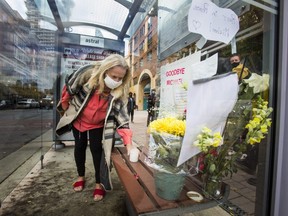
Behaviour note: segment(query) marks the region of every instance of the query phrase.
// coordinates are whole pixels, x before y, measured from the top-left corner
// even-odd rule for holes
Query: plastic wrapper
[[[161,133],[157,132],[151,132],[149,136],[148,152],[146,160],[145,159],[146,164],[156,170],[165,172],[170,173],[185,173],[182,166],[177,167],[178,158],[179,156],[183,137],[177,136],[170,134],[162,132]]]

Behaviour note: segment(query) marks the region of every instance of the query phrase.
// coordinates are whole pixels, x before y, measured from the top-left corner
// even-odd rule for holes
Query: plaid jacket
[[[115,99],[112,90],[109,99],[109,103],[104,125],[103,135],[102,140],[103,153],[101,163],[101,167],[100,180],[102,185],[104,186],[105,190],[112,190],[113,188],[110,175],[111,167],[111,153],[114,141],[115,130],[118,128],[129,128],[129,116],[128,116],[126,103],[120,98]],[[88,102],[90,98],[90,96],[94,93],[94,89],[89,89],[87,84],[84,84],[80,89],[77,87],[77,91],[72,97],[68,108],[60,119],[57,125],[56,130],[56,135],[61,135],[65,133],[70,131],[72,123],[79,115]],[[83,80],[80,78],[74,82],[78,82],[83,81],[86,83],[91,74],[91,71],[87,71],[87,73],[82,73],[78,76],[83,76],[87,78]],[[60,103],[58,103],[57,108],[59,112],[63,112],[62,108]],[[72,83],[75,84],[68,87],[73,90],[74,86],[80,86],[76,83]],[[88,68],[86,67],[84,70]]]

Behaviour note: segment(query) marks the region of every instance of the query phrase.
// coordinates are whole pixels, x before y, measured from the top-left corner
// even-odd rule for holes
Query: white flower
[[[246,84],[250,85],[248,86],[253,88],[253,92],[254,94],[267,90],[269,87],[269,75],[267,74],[263,74],[263,76],[261,76],[255,73],[252,73],[251,77],[247,78],[249,79],[244,79],[243,82],[248,83]]]

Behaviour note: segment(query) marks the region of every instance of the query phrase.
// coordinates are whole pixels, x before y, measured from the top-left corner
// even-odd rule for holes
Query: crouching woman
[[[74,190],[78,192],[83,190],[85,186],[85,169],[86,151],[88,140],[95,170],[95,188],[93,194],[94,201],[99,201],[104,198],[105,192],[113,189],[110,173],[111,153],[113,145],[113,137],[116,130],[121,137],[127,149],[128,155],[132,146],[132,132],[129,126],[129,117],[127,111],[127,99],[128,85],[131,78],[130,70],[125,59],[121,55],[113,54],[102,61],[89,65],[83,67],[73,74],[63,87],[61,99],[57,107],[58,111],[62,112],[63,114],[58,123],[56,129],[56,134],[61,135],[72,129],[73,134],[75,141],[74,155],[78,176],[73,186]]]

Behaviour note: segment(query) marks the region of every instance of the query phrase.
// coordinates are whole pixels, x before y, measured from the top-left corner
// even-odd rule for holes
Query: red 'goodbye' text
[[[178,69],[174,69],[166,72],[166,77],[178,75],[186,73],[185,72],[185,68],[176,68]]]

